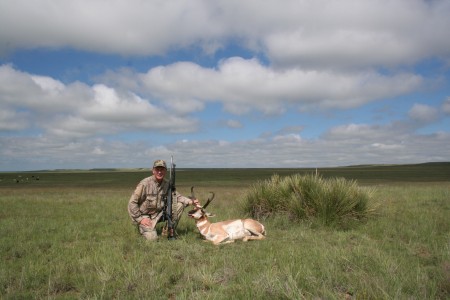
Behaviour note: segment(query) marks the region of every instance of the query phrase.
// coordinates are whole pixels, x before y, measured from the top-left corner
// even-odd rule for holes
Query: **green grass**
[[[450,220],[450,182],[446,168],[440,176],[433,175],[427,164],[428,171],[412,173],[389,167],[358,167],[356,173],[339,173],[341,177],[358,180],[361,185],[377,185],[373,196],[380,204],[378,216],[347,230],[312,225],[308,222],[294,223],[280,216],[263,220],[269,235],[262,241],[238,242],[217,247],[201,240],[192,220],[184,216],[179,225],[179,239],[173,242],[163,239],[153,243],[142,240],[130,222],[126,210],[129,197],[138,181],[149,173],[140,171],[42,172],[39,181],[16,183],[12,181],[18,173],[2,173],[0,185],[0,251],[2,262],[0,273],[0,299],[7,299],[206,299],[361,299],[448,299],[450,295]],[[188,195],[190,186],[195,184],[197,196],[204,201],[212,189],[216,194],[216,198],[207,209],[217,215],[216,220],[244,217],[240,207],[243,197],[257,180],[270,178],[276,170],[242,170],[238,171],[223,170],[210,170],[180,171],[177,175],[179,191]],[[286,176],[311,170],[286,170],[279,176]],[[386,168],[386,173],[374,172],[372,168]],[[363,179],[350,175],[360,173],[365,168]],[[343,171],[330,169],[329,174]],[[394,174],[406,174],[395,179]]]
[[[348,180],[344,178],[331,178],[325,179],[320,175],[302,175],[296,174],[282,178],[277,174],[266,180],[256,182],[244,197],[243,210],[255,218],[262,219],[279,215],[288,219],[293,222],[307,221],[338,228],[344,228],[367,218],[376,213],[376,204],[370,199],[374,189],[361,188],[355,180]]]

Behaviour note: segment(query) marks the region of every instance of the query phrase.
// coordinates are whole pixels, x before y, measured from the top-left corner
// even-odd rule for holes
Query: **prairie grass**
[[[257,182],[244,197],[243,209],[253,217],[261,219],[276,215],[282,215],[294,222],[306,221],[318,223],[324,225],[344,228],[359,220],[366,219],[375,213],[376,203],[370,200],[373,189],[360,187],[355,180],[348,180],[344,178],[331,178],[325,179],[319,175],[305,175],[296,174],[282,178],[278,175],[273,175],[270,179]]]
[[[386,185],[377,185],[372,196],[380,204],[377,217],[345,230],[303,222],[293,222],[279,214],[263,220],[268,233],[264,241],[238,242],[217,247],[201,240],[193,221],[184,216],[178,228],[179,239],[172,241],[161,239],[156,242],[147,242],[140,238],[129,220],[126,210],[127,202],[136,182],[125,187],[122,181],[116,185],[110,174],[97,174],[92,182],[84,184],[81,176],[53,186],[49,179],[45,184],[15,185],[0,185],[0,253],[2,261],[0,272],[0,299],[252,299],[448,299],[450,295],[450,182],[446,181],[409,184],[403,181]],[[216,198],[207,209],[217,215],[217,221],[245,216],[241,209],[244,197],[255,181],[238,179],[233,186],[233,181],[225,177],[226,184],[214,184],[204,178],[196,186],[196,193],[203,202],[211,191],[216,192]],[[186,173],[185,178],[178,176],[180,193],[188,194],[192,181]],[[140,172],[129,176],[141,178],[148,175]],[[202,178],[200,170],[196,177]]]

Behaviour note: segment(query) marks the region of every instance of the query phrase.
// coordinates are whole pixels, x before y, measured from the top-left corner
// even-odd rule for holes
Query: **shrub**
[[[373,204],[371,203],[372,191],[366,188],[362,188],[358,186],[356,181],[342,178],[337,178],[325,179],[318,175],[302,175],[296,174],[291,176],[282,178],[277,175],[273,175],[270,179],[257,182],[244,197],[243,204],[243,209],[254,218],[263,219],[278,215],[282,215],[287,217],[292,221],[298,221],[307,220],[330,226],[338,226],[345,227],[356,220],[360,220],[365,219],[375,211]]]

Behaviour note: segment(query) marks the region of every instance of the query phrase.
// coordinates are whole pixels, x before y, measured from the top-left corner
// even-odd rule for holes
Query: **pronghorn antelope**
[[[213,216],[205,211],[205,209],[214,198],[214,193],[212,193],[212,197],[208,199],[205,205],[196,207],[196,208],[188,212],[189,216],[195,219],[196,225],[202,235],[206,240],[210,241],[215,245],[230,243],[240,239],[245,242],[249,240],[257,240],[264,239],[266,232],[264,226],[260,223],[252,219],[240,219],[211,223],[208,219],[208,217]],[[191,189],[192,199],[196,199],[194,195],[193,186]]]

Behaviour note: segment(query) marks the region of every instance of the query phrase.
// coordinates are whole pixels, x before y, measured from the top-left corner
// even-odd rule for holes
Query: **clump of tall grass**
[[[282,216],[286,216],[292,221],[302,221],[306,220],[328,226],[346,227],[355,221],[365,219],[375,212],[375,207],[372,202],[372,190],[358,186],[356,181],[343,178],[334,178],[326,179],[319,175],[301,175],[297,174],[283,178],[275,174],[269,180],[259,181],[253,185],[244,197],[243,206],[245,212],[258,219],[265,219],[269,217]]]

